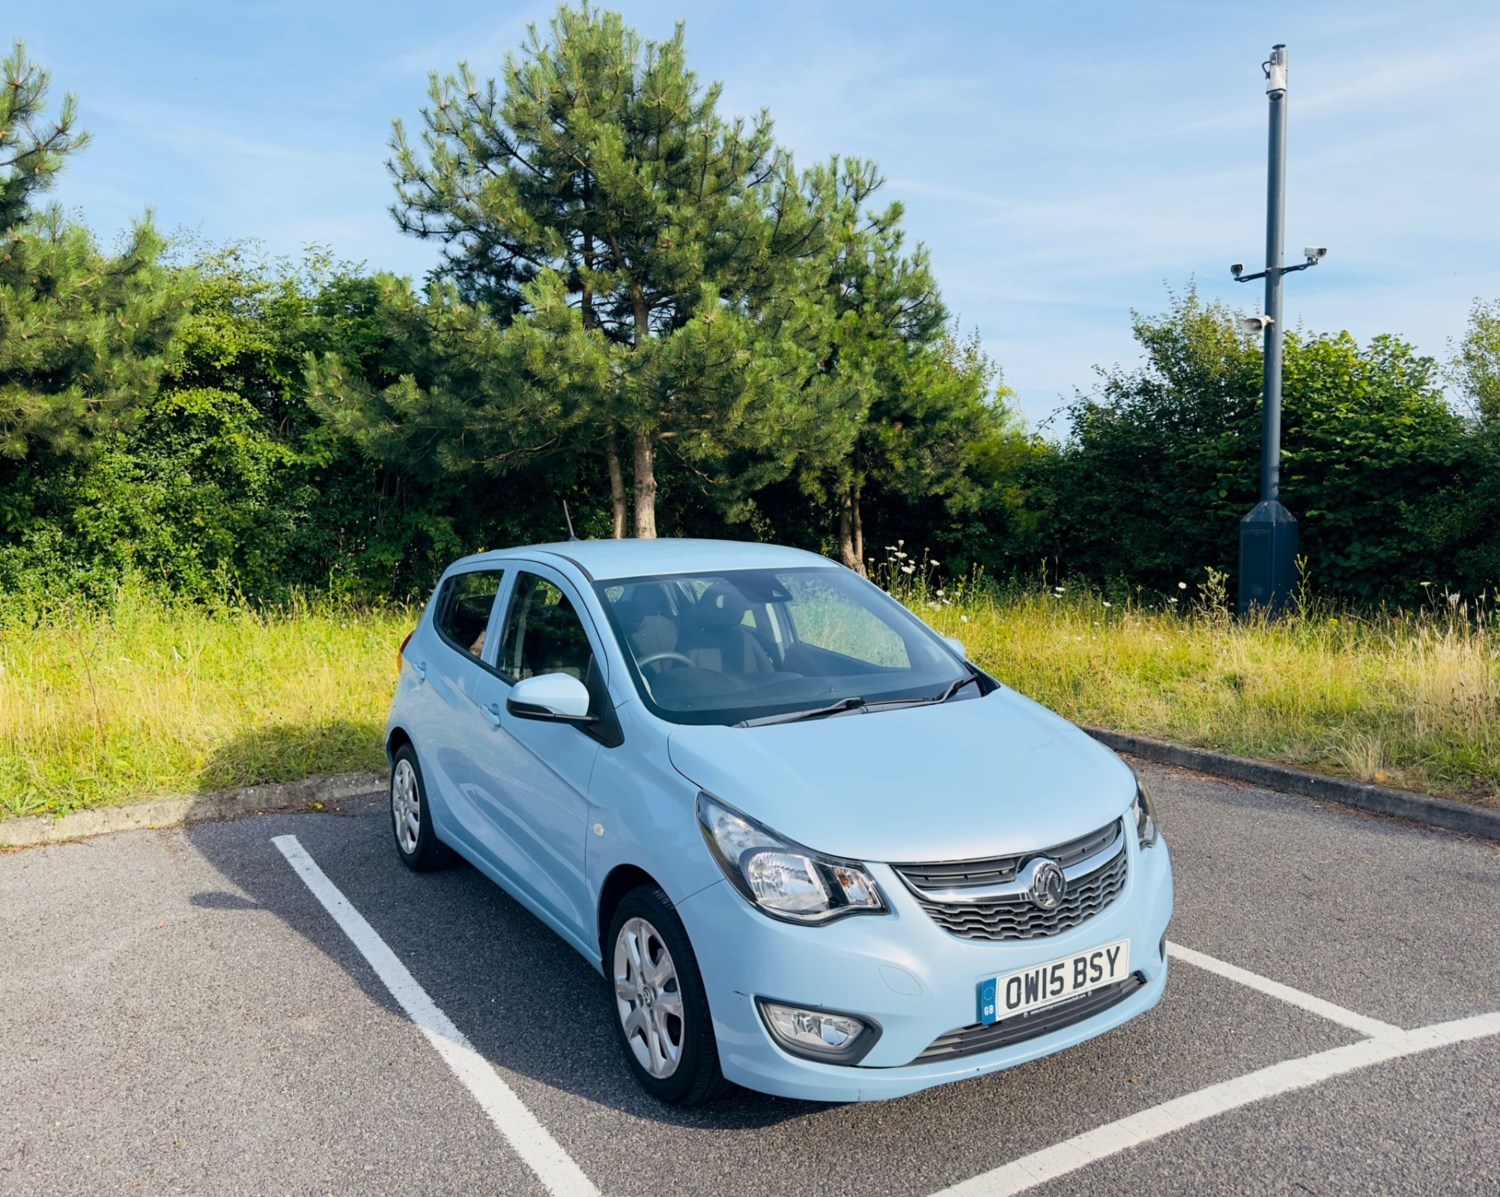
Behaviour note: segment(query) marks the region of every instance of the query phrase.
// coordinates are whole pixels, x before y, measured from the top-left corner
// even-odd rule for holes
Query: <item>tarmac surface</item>
[[[324,813],[282,814],[123,835],[0,854],[0,1194],[182,1193],[763,1194],[1103,1193],[1500,1193],[1500,846],[1162,767],[1142,765],[1173,853],[1178,907],[1169,938],[1180,948],[1163,1002],[1151,1013],[1068,1053],[888,1103],[824,1106],[739,1091],[687,1112],[659,1106],[637,1089],[614,1040],[607,984],[562,942],[471,867],[413,876],[396,860],[382,799],[356,799]],[[480,1079],[512,1104],[486,1109],[272,839],[295,839],[472,1050]],[[559,1168],[535,1167],[517,1147],[520,1121],[551,1137]]]

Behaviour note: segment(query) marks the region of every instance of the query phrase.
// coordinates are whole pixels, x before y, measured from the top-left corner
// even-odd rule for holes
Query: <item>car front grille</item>
[[[1030,940],[1054,935],[1076,927],[1109,906],[1124,888],[1128,869],[1121,819],[1095,832],[1046,851],[991,860],[892,866],[933,921],[951,934],[966,939],[992,941]],[[1066,869],[1107,852],[1118,844],[1118,850],[1104,864],[1082,876],[1070,878],[1060,904],[1052,910],[1041,910],[1025,894],[975,901],[936,897],[941,892],[955,893],[1013,881],[1026,862],[1037,856],[1050,856]]]
[[[1138,971],[1125,979],[1072,999],[987,1025],[976,1024],[954,1030],[940,1036],[911,1063],[919,1064],[951,1060],[982,1053],[1019,1043],[1066,1028],[1108,1010],[1142,988],[1146,982],[1143,974]]]

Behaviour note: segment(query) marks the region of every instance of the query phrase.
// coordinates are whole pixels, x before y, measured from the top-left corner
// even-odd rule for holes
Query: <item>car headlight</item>
[[[1134,818],[1140,847],[1144,849],[1154,845],[1158,838],[1158,830],[1148,793],[1143,783],[1137,779],[1137,788],[1132,807],[1132,814]]]
[[[730,882],[754,905],[774,917],[800,923],[822,923],[851,913],[883,913],[888,908],[874,879],[859,863],[820,855],[784,839],[704,793],[698,795],[697,814],[706,843]]]

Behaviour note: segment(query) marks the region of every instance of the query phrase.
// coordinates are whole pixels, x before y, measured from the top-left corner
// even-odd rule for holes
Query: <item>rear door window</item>
[[[504,577],[503,570],[477,570],[454,575],[445,582],[439,600],[436,625],[441,637],[459,651],[477,660],[483,658],[490,616]]]

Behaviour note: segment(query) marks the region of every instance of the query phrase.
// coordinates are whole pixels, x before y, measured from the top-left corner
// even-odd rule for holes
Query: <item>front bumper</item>
[[[1165,840],[1142,852],[1132,836],[1128,841],[1129,873],[1125,888],[1108,908],[1070,931],[1042,939],[996,943],[961,939],[942,930],[927,916],[888,865],[869,866],[893,908],[887,915],[852,915],[822,928],[792,925],[765,917],[724,881],[694,895],[679,907],[705,981],[725,1077],[749,1088],[781,1096],[822,1101],[879,1100],[903,1096],[929,1087],[1006,1068],[1076,1045],[1124,1023],[1154,1006],[1164,991],[1168,967],[1161,949],[1174,902],[1170,862]],[[1122,939],[1131,940],[1131,969],[1146,978],[1144,986],[1094,1017],[1007,1047],[958,1059],[912,1064],[939,1036],[977,1022],[977,985],[985,979]],[[830,1064],[793,1057],[772,1041],[755,1006],[755,996],[873,1018],[881,1027],[881,1037],[857,1066]]]

